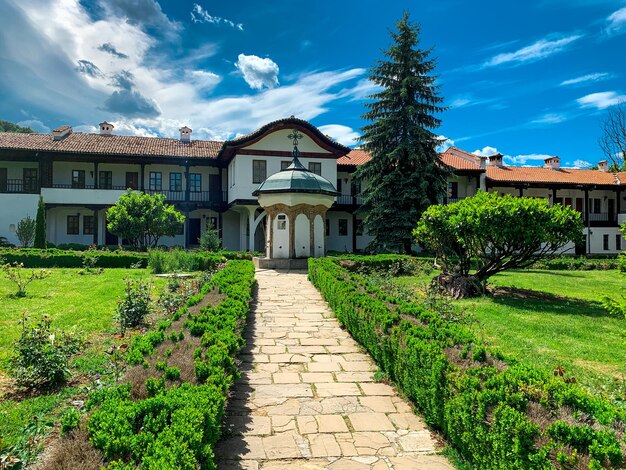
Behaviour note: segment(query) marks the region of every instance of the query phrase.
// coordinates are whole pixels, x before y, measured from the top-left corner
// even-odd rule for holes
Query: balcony
[[[458,202],[466,198],[462,197],[453,197],[455,198],[449,197],[445,197],[443,200],[443,204],[450,204]]]
[[[19,193],[34,194],[39,193],[39,186],[37,181],[24,180],[20,179],[8,179],[0,181],[0,193]]]
[[[363,204],[363,197],[360,195],[342,195],[336,197],[336,206],[359,206]]]
[[[584,212],[581,216],[585,225],[589,224],[589,226],[594,227],[613,227],[618,225],[618,219],[622,218],[615,213],[601,212],[596,213],[588,213],[589,219],[587,222]]]

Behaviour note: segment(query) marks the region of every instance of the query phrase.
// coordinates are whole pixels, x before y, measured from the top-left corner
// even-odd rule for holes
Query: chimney
[[[598,169],[603,172],[608,172],[609,169],[607,160],[603,160],[598,162]]]
[[[113,132],[114,125],[105,121],[99,124],[100,134],[101,135],[112,135],[112,130]]]
[[[57,128],[52,131],[53,140],[58,141],[62,140],[72,133],[72,127],[68,125],[64,125]]]
[[[496,153],[496,154],[489,156],[489,165],[492,166],[502,167],[503,165],[503,155],[500,153]]]
[[[487,165],[487,157],[480,156],[479,159],[480,161],[479,166],[481,169],[485,169]]]
[[[557,156],[553,156],[555,157],[550,157],[545,159],[544,162],[544,168],[548,168],[554,170],[559,170],[560,168],[560,158]]]
[[[192,129],[186,126],[179,128],[180,134],[180,141],[183,142],[190,142],[191,137]]]

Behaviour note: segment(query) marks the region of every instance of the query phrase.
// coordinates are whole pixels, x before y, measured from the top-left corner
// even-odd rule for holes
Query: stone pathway
[[[225,436],[216,449],[220,469],[272,470],[285,469],[379,470],[428,469],[454,469],[443,456],[436,455],[436,442],[420,418],[414,414],[409,404],[398,396],[393,388],[385,384],[374,382],[373,375],[377,368],[370,357],[339,324],[319,293],[308,280],[304,272],[279,273],[271,270],[259,270],[256,275],[258,282],[258,297],[249,320],[246,336],[249,344],[240,357],[243,362],[242,377],[234,386],[227,414]]]

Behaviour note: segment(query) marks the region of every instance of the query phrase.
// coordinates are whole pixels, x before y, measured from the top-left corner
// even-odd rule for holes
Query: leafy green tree
[[[441,163],[436,149],[440,142],[438,136],[431,131],[440,125],[440,120],[433,115],[444,110],[433,73],[436,60],[429,58],[431,50],[419,49],[419,26],[410,22],[406,12],[396,26],[398,32],[391,32],[393,43],[388,50],[383,52],[387,59],[378,61],[371,71],[369,79],[382,89],[369,97],[374,100],[366,105],[368,109],[363,118],[371,122],[363,127],[363,149],[369,152],[372,158],[358,169],[355,176],[367,184],[363,194],[364,198],[362,209],[365,214],[364,220],[373,239],[370,248],[376,251],[411,251],[412,239],[411,233],[424,210],[439,200],[445,193],[449,169]]]
[[[107,210],[108,231],[127,240],[135,247],[156,247],[160,238],[164,236],[175,236],[186,218],[171,205],[165,203],[165,196],[161,194],[152,195],[129,190],[121,196],[115,205]]]
[[[36,217],[36,222],[34,243],[34,247],[43,249],[47,248],[46,231],[46,222],[45,205],[42,197],[40,195]]]
[[[433,280],[456,298],[471,297],[482,293],[488,278],[503,270],[527,267],[540,259],[557,254],[570,242],[579,242],[582,237],[583,225],[579,213],[572,209],[558,204],[550,206],[546,199],[506,196],[480,192],[475,196],[449,205],[433,205],[424,213],[414,232],[417,241],[434,252],[443,272]]]
[[[23,127],[8,121],[4,120],[0,120],[0,132],[26,133],[33,133],[34,131],[27,127]]]
[[[29,216],[28,216],[18,222],[16,231],[16,235],[23,247],[29,247],[33,241],[35,237],[35,228],[36,222]]]

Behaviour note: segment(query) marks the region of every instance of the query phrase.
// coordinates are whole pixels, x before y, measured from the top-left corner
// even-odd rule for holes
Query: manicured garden
[[[524,271],[501,273],[491,279],[495,287],[495,295],[453,302],[435,294],[426,295],[422,285],[438,273],[426,268],[430,261],[388,256],[309,260],[309,276],[350,333],[367,349],[383,371],[414,404],[429,425],[441,432],[464,460],[478,468],[619,468],[624,467],[624,423],[626,419],[622,387],[607,387],[608,393],[596,388],[596,384],[607,384],[624,370],[623,318],[609,317],[600,304],[598,298],[604,294],[618,295],[623,284],[617,271],[590,272]],[[477,324],[471,314],[459,314],[457,305],[473,311]]]
[[[599,301],[605,296],[618,296],[626,287],[626,278],[616,270],[570,271],[532,269],[499,273],[490,280],[492,295],[451,302],[456,306],[474,315],[477,323],[472,327],[476,334],[487,343],[530,365],[541,367],[550,372],[561,367],[566,375],[591,388],[618,393],[625,391],[624,378],[626,371],[625,324],[624,319],[609,314]],[[428,274],[396,277],[394,281],[399,285],[407,288],[422,296],[426,285],[439,271]]]

